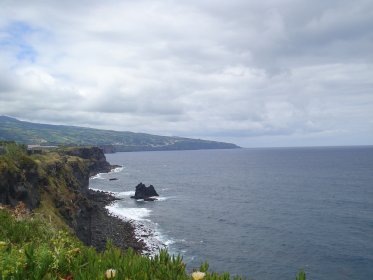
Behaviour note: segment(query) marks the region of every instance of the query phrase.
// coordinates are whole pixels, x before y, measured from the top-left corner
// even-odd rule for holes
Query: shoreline
[[[125,250],[131,247],[138,253],[145,256],[154,256],[162,249],[167,248],[167,244],[158,238],[156,229],[145,221],[133,219],[127,217],[113,210],[116,206],[116,202],[125,199],[117,196],[115,192],[106,191],[92,188],[88,185],[88,189],[86,196],[92,204],[92,210],[89,219],[89,244],[100,251],[106,249],[106,240],[112,240],[113,244],[121,249]],[[99,178],[101,174],[107,174],[120,172],[123,167],[119,165],[111,165],[111,170],[108,172],[101,172],[94,174],[89,179]]]
[[[139,220],[130,218],[122,213],[122,209],[125,213],[126,209],[127,208],[118,208],[114,200],[109,204],[105,207],[108,211],[110,216],[118,218],[122,222],[131,224],[134,230],[134,235],[136,239],[137,239],[145,245],[141,255],[151,256],[155,256],[159,251],[159,250],[167,248],[167,244],[160,236],[155,224],[151,221],[147,219],[141,219]],[[118,201],[123,199],[119,198]],[[118,210],[114,209],[120,209]]]
[[[138,253],[142,254],[145,252],[149,251],[149,249],[144,241],[139,238],[136,234],[136,229],[133,223],[124,220],[110,214],[106,207],[115,201],[120,199],[107,192],[89,189],[87,192],[87,197],[92,203],[91,214],[88,222],[89,232],[89,245],[94,247],[99,251],[106,249],[106,242],[110,239],[116,247],[126,250],[131,247]]]

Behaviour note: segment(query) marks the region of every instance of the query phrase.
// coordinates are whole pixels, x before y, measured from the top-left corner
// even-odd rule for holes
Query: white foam
[[[167,244],[172,244],[172,241],[165,242],[160,233],[157,229],[157,224],[151,222],[147,217],[149,217],[151,210],[144,208],[121,208],[118,202],[113,204],[106,207],[111,215],[118,217],[126,221],[130,222],[134,225],[135,233],[136,237],[142,240],[146,245],[147,251],[143,252],[143,254],[152,257],[158,253],[160,249],[165,248]]]
[[[103,191],[100,189],[89,187],[90,190],[97,191]]]
[[[156,201],[164,201],[169,199],[169,197],[154,197],[158,200]]]
[[[133,196],[135,195],[135,191],[125,191],[121,192],[113,192],[113,196],[114,195],[119,198],[127,197],[129,196]]]
[[[167,239],[164,243],[167,247],[168,246],[175,243],[175,240],[171,239]]]
[[[121,208],[118,203],[114,203],[114,204],[107,206],[106,207],[111,215],[116,216],[125,220],[144,221],[148,221],[150,220],[146,219],[150,214],[151,212],[152,211],[146,208]]]
[[[90,177],[91,180],[97,179],[101,179],[105,180],[108,179],[103,176],[104,175],[115,173],[119,173],[120,172],[125,168],[122,166],[118,167],[117,167],[111,170],[109,171],[111,172],[105,173],[99,173],[95,175]]]
[[[118,167],[117,167],[111,170],[109,173],[119,173],[120,172],[125,168],[122,166]]]
[[[90,178],[91,180],[98,179],[106,179],[101,176],[105,173],[98,173],[98,174],[91,177]]]
[[[163,249],[179,241],[172,239],[168,236],[163,234],[158,225],[150,220],[151,210],[144,207],[132,208],[123,208],[123,204],[118,202],[114,202],[113,204],[106,206],[106,208],[110,214],[124,220],[132,223],[134,227],[136,237],[144,242],[146,246],[147,250],[143,252],[143,254],[153,258],[158,253],[160,249]],[[112,194],[118,198],[123,198],[135,195],[135,191],[123,191],[121,192],[113,192]],[[154,197],[159,201],[165,201],[171,197]],[[119,172],[123,170],[124,167],[115,169]],[[146,206],[145,202],[141,200],[145,204],[141,204],[141,206]]]
[[[176,241],[162,234],[157,223],[152,222],[148,217],[150,216],[151,210],[144,208],[122,208],[119,203],[114,203],[106,207],[111,215],[118,217],[126,221],[130,222],[134,225],[135,233],[136,237],[142,240],[146,245],[148,251],[142,252],[146,255],[153,257],[158,253],[160,249],[166,248],[170,245],[175,243]],[[123,192],[119,193],[128,195],[134,192]]]
[[[154,201],[164,201],[169,199],[169,197],[164,197],[154,196],[152,197],[148,197],[154,199],[156,200]],[[124,196],[134,196],[135,194],[134,190],[133,192],[129,191],[130,192],[122,192],[125,193],[125,194],[121,196],[123,197]],[[137,202],[153,202],[152,200],[136,199]],[[120,197],[119,194],[118,197]]]
[[[167,247],[162,236],[158,230],[158,228],[156,224],[150,222],[136,221],[131,222],[133,223],[135,230],[135,234],[137,238],[142,240],[146,245],[147,250],[142,254],[146,255],[150,257],[153,257],[158,253],[160,249],[163,249]]]

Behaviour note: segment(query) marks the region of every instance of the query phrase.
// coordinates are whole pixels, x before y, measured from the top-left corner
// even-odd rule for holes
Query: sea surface
[[[123,199],[108,207],[111,212],[150,229],[153,233],[150,237],[166,245],[171,253],[183,255],[189,269],[198,268],[203,261],[208,260],[211,270],[220,272],[228,271],[233,275],[244,275],[256,280],[285,279],[295,279],[296,272],[303,267],[309,280],[363,280],[373,279],[373,147],[327,147],[321,148],[288,148],[182,151],[118,153],[106,155],[109,163],[124,166],[108,174],[100,174],[90,180],[90,188],[114,192]],[[134,193],[135,187],[140,182],[154,185],[161,198],[154,202],[137,201],[128,197]],[[115,176],[118,180],[108,181]],[[157,246],[154,241],[151,246]]]

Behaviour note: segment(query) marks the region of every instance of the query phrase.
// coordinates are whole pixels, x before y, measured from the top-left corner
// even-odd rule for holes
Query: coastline
[[[156,228],[155,224],[148,219],[138,220],[130,218],[126,215],[126,208],[117,207],[116,203],[114,201],[105,207],[108,211],[110,216],[117,218],[121,221],[125,223],[129,223],[133,227],[134,233],[134,237],[145,245],[141,253],[143,255],[151,256],[155,256],[159,251],[159,250],[167,248],[167,243],[160,237],[160,233]],[[120,198],[116,200],[121,200]]]
[[[87,197],[92,203],[92,211],[88,222],[89,224],[89,243],[99,251],[106,249],[106,242],[110,239],[114,245],[124,250],[128,249],[130,247],[140,254],[147,250],[146,244],[135,235],[136,229],[132,223],[121,219],[110,214],[106,208],[109,204],[118,199],[111,194],[106,192],[93,190],[89,189],[87,192]]]
[[[118,202],[122,200],[129,199],[129,194],[124,196],[120,193],[105,191],[101,189],[92,188],[88,186],[87,198],[95,204],[94,210],[92,212],[89,225],[90,231],[90,242],[97,250],[101,250],[105,249],[106,241],[108,239],[112,240],[115,246],[125,250],[131,247],[137,252],[143,255],[150,256],[154,256],[162,249],[167,248],[167,243],[158,236],[158,232],[152,223],[147,220],[140,220],[129,217],[126,212],[126,208],[123,209],[118,206]],[[107,174],[120,172],[123,166],[115,165],[111,165],[111,170],[108,172],[103,172],[97,173],[90,177],[90,180],[100,178],[100,174]]]

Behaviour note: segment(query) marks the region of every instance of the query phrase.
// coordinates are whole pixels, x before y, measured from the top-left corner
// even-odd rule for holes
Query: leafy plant
[[[14,143],[10,142],[10,143],[5,144],[5,155],[10,158],[17,161],[18,160],[23,156],[25,156],[27,153],[27,149],[25,145],[21,145]]]
[[[306,280],[306,273],[302,270],[297,274],[296,279],[297,280]]]

